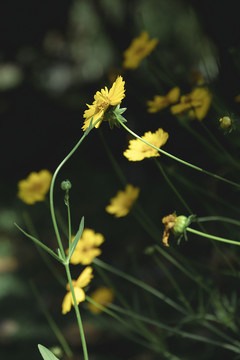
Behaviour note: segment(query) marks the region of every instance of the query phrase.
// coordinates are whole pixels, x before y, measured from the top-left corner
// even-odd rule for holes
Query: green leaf
[[[68,253],[67,261],[70,261],[72,255],[77,245],[77,244],[81,237],[84,229],[84,216],[83,216],[80,223],[78,232],[77,233],[72,242],[71,246],[69,250],[69,255]]]
[[[41,248],[47,252],[57,260],[61,262],[63,262],[59,258],[56,253],[49,248],[36,238],[25,232],[20,226],[15,223],[14,224],[24,235],[30,239],[36,244],[41,247]]]
[[[59,360],[51,351],[42,345],[40,345],[39,343],[38,348],[41,354],[43,359],[46,360]]]

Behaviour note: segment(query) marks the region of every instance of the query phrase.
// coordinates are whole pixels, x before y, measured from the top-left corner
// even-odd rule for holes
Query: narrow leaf
[[[72,242],[71,246],[69,250],[69,255],[68,253],[67,261],[70,261],[72,255],[82,235],[84,228],[84,216],[83,216],[80,223],[78,232],[77,233]]]
[[[41,354],[43,359],[46,360],[59,360],[51,351],[42,345],[40,345],[39,343],[38,348]]]
[[[29,238],[44,250],[47,252],[56,259],[56,260],[61,261],[57,255],[49,248],[40,241],[34,237],[27,233],[19,226],[15,223],[14,224],[23,234]]]

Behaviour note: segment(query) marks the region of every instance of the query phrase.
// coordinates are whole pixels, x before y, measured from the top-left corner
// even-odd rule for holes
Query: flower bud
[[[65,191],[67,191],[71,189],[72,185],[70,181],[68,180],[64,180],[66,181],[62,181],[61,185],[61,189]]]
[[[182,234],[185,229],[189,224],[189,220],[187,216],[181,215],[176,218],[175,223],[173,229],[173,231],[174,235],[178,236]]]
[[[225,116],[219,119],[220,127],[224,130],[225,130],[229,129],[232,125],[232,120],[229,118],[231,117]]]

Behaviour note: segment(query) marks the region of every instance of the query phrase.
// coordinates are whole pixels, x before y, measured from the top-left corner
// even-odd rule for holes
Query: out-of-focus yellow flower
[[[44,201],[46,195],[49,189],[51,183],[52,175],[48,170],[42,170],[39,172],[34,172],[30,173],[28,177],[25,179],[18,182],[18,192],[17,196],[24,202],[27,204],[33,204],[39,201]]]
[[[172,104],[176,103],[179,99],[180,94],[180,90],[179,87],[174,87],[174,88],[170,90],[168,94],[165,96],[155,95],[153,100],[151,101],[152,100],[147,101],[148,111],[150,113],[155,113]]]
[[[110,205],[107,206],[106,209],[107,212],[116,216],[114,217],[122,217],[127,215],[131,209],[137,199],[139,195],[140,189],[137,187],[133,187],[133,186],[129,184],[125,187],[125,191],[118,191],[116,196],[115,197],[110,199]]]
[[[202,120],[203,120],[207,113],[209,109],[211,102],[212,98],[212,94],[210,92],[207,88],[196,88],[189,94],[181,96],[180,101],[180,103],[175,105],[171,106],[171,110],[172,114],[181,114],[185,113],[191,118],[196,118],[201,121]]]
[[[133,139],[135,140],[130,140],[128,149],[122,154],[130,161],[140,161],[144,159],[145,158],[156,157],[160,156],[159,152],[155,149],[146,144],[139,139]],[[169,136],[168,133],[163,130],[164,129],[159,128],[155,133],[150,132],[146,132],[142,138],[142,139],[147,141],[156,147],[159,148],[164,145],[167,141]]]
[[[70,263],[74,264],[78,264],[87,265],[91,263],[92,263],[93,259],[101,254],[101,250],[98,248],[104,241],[104,236],[100,233],[95,233],[95,231],[91,229],[85,228],[79,241],[75,249],[71,258]]]
[[[124,51],[123,55],[124,59],[123,64],[123,68],[128,69],[136,69],[140,64],[141,60],[150,54],[156,46],[158,42],[158,38],[149,39],[149,35],[146,31],[142,31],[139,37],[133,39],[129,47]]]
[[[104,307],[106,307],[111,303],[113,302],[114,294],[112,290],[106,287],[100,287],[94,291],[90,296],[92,300]],[[88,303],[88,306],[91,311],[96,314],[98,314],[102,312],[102,310],[93,304],[92,303]]]
[[[240,94],[236,95],[238,96],[234,96],[236,97],[234,98],[235,102],[240,102]]]
[[[91,106],[87,104],[88,108],[84,113],[83,117],[85,118],[84,124],[82,128],[85,132],[87,130],[90,124],[91,118],[93,123],[100,119],[102,119],[94,126],[97,128],[99,127],[104,118],[105,113],[110,106],[116,106],[120,104],[122,100],[125,96],[125,87],[124,89],[125,82],[122,77],[123,76],[118,76],[116,80],[109,91],[106,86],[105,89],[100,89],[102,90],[97,92],[94,96],[94,101]]]
[[[85,300],[85,293],[83,289],[85,287],[88,285],[93,277],[92,271],[93,271],[92,267],[89,266],[84,269],[80,275],[77,280],[72,280],[75,295],[77,303],[78,304],[83,301]],[[71,306],[74,306],[74,303],[69,283],[68,283],[66,287],[67,293],[64,298],[62,304],[62,314],[65,314],[71,310]]]

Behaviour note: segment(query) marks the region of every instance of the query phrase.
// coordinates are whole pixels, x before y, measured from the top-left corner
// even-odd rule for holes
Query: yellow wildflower
[[[109,91],[106,86],[105,89],[100,89],[102,90],[97,92],[94,96],[94,101],[91,106],[87,104],[88,108],[84,113],[83,117],[85,118],[84,124],[82,128],[84,131],[88,129],[91,119],[93,123],[100,119],[100,121],[94,126],[97,128],[99,127],[104,118],[105,113],[110,106],[116,106],[120,104],[122,100],[125,96],[125,87],[124,89],[125,82],[122,77],[123,76],[118,76],[116,80]]]
[[[180,91],[179,87],[175,87],[169,91],[167,95],[163,96],[157,95],[155,95],[153,100],[151,101],[152,100],[147,101],[147,106],[149,106],[148,111],[150,113],[155,113],[172,104],[176,103],[178,100],[180,95]]]
[[[70,261],[73,264],[78,264],[87,265],[91,263],[92,263],[93,259],[101,254],[101,250],[98,247],[104,242],[104,238],[102,234],[98,233],[96,233],[91,229],[85,228],[79,241],[74,251]]]
[[[158,38],[154,38],[150,41],[149,36],[146,31],[142,31],[139,37],[133,39],[129,47],[124,51],[123,55],[124,59],[123,64],[123,68],[128,69],[136,69],[139,65],[142,59],[149,55],[153,50],[156,46],[158,42]]]
[[[25,179],[18,182],[18,192],[17,196],[24,202],[28,204],[33,204],[37,202],[38,201],[43,201],[49,189],[51,183],[52,175],[48,170],[41,170],[39,173],[35,172],[30,173],[28,177]]]
[[[129,144],[129,148],[122,154],[130,161],[140,161],[144,159],[145,158],[156,157],[160,156],[159,152],[155,149],[146,144],[139,139],[133,139],[135,140],[130,140]],[[159,148],[167,142],[169,136],[168,133],[163,130],[164,129],[159,128],[155,133],[150,132],[146,132],[142,138],[156,147]]]
[[[125,191],[118,191],[116,196],[115,197],[110,199],[110,205],[107,206],[106,209],[107,212],[116,216],[114,217],[122,217],[127,215],[131,209],[137,199],[138,198],[140,189],[137,187],[133,187],[133,186],[129,184],[125,187]]]
[[[92,300],[104,307],[106,307],[111,303],[113,302],[114,294],[112,290],[106,287],[100,287],[94,291],[90,296]],[[98,314],[102,312],[102,310],[93,304],[92,303],[88,303],[88,306],[91,311],[96,314]]]
[[[212,98],[211,94],[207,88],[196,88],[189,94],[181,96],[180,101],[180,103],[172,106],[171,109],[172,114],[179,114],[186,113],[188,116],[192,118],[196,118],[201,121],[206,115],[209,109],[211,102]]]
[[[83,288],[87,286],[93,277],[92,271],[93,271],[92,267],[89,266],[84,269],[80,275],[77,280],[72,280],[75,295],[77,303],[78,304],[83,301],[85,300],[85,293],[83,289]],[[71,310],[71,306],[75,304],[74,303],[69,283],[68,283],[66,287],[67,293],[64,298],[62,304],[62,314],[65,314]]]

